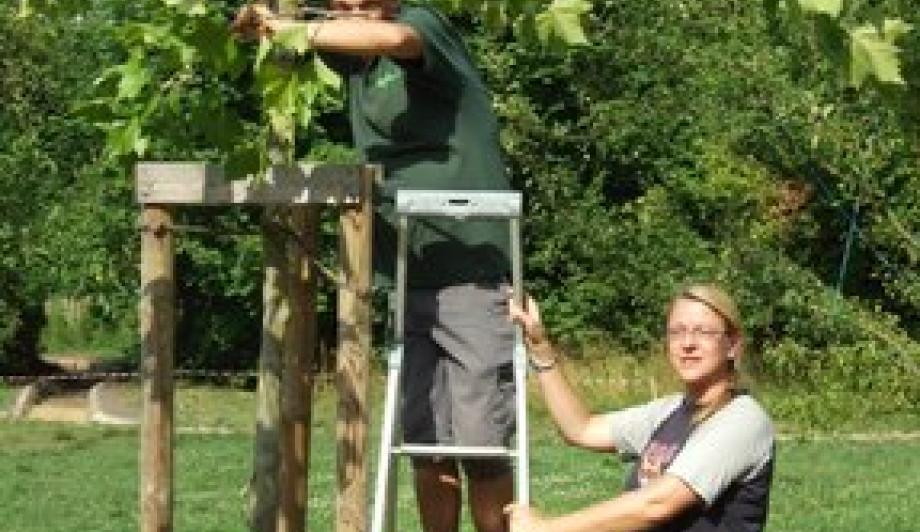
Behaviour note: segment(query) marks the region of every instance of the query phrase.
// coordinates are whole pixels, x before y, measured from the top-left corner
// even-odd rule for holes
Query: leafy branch
[[[217,151],[235,174],[260,173],[268,158],[266,142],[254,142],[253,130],[257,141],[273,136],[284,161],[294,161],[297,131],[309,132],[317,114],[324,108],[339,105],[341,81],[311,50],[305,28],[292,28],[260,41],[255,49],[238,44],[226,22],[232,8],[223,2],[196,0],[140,0],[135,8],[144,22],[129,22],[114,31],[126,59],[103,72],[96,81],[97,97],[78,108],[107,132],[106,154],[113,158],[148,156],[155,153],[158,139],[187,139],[186,145]],[[523,40],[554,48],[588,43],[583,21],[592,6],[591,0],[428,0],[449,12],[471,14],[496,32],[509,28]],[[20,14],[40,13],[46,16],[75,16],[89,8],[73,0],[20,0]]]
[[[881,17],[874,22],[848,22],[852,17],[853,3],[846,3],[842,0],[764,0],[770,18],[778,20],[781,11],[785,13],[793,24],[801,25],[810,20],[821,52],[845,70],[848,82],[854,88],[860,88],[871,78],[882,84],[895,85],[905,85],[902,73],[902,51],[897,42],[912,30],[912,26],[901,19]]]

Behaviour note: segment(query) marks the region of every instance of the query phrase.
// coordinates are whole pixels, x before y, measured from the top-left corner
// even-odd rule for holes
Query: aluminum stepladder
[[[520,223],[522,208],[521,194],[517,192],[493,191],[398,191],[396,196],[397,234],[396,296],[393,327],[394,344],[388,355],[387,383],[373,506],[371,518],[371,532],[394,532],[396,522],[397,466],[396,459],[400,456],[419,456],[464,458],[509,457],[515,461],[515,490],[517,503],[529,504],[529,467],[526,398],[526,355],[521,328],[516,326],[512,359],[515,391],[516,438],[513,447],[482,447],[402,444],[399,418],[404,338],[404,315],[406,299],[407,247],[409,217],[422,216],[507,220],[509,224],[513,296],[519,304],[523,299]]]

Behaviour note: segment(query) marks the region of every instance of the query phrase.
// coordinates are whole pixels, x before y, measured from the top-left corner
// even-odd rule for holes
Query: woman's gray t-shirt
[[[768,507],[774,455],[774,429],[768,415],[756,400],[745,394],[736,397],[697,426],[692,425],[693,408],[683,396],[673,395],[642,405],[607,414],[615,447],[625,456],[636,459],[636,464],[627,481],[627,489],[637,489],[660,474],[670,474],[680,479],[699,496],[703,504],[682,515],[678,520],[655,530],[756,532],[764,529]]]

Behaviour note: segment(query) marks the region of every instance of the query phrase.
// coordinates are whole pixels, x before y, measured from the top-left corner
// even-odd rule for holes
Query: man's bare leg
[[[512,473],[507,473],[496,477],[481,479],[469,478],[469,504],[474,523],[478,532],[508,532],[507,520],[504,511],[505,506],[512,502],[514,495],[514,487]]]
[[[416,496],[423,529],[426,532],[456,532],[459,528],[459,515],[461,500],[461,487],[457,463],[453,460],[445,460],[435,461],[417,458],[414,462]]]

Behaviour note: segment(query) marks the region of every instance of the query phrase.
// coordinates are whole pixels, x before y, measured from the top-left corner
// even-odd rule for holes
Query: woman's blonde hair
[[[667,316],[670,316],[672,310],[678,300],[691,300],[700,302],[706,305],[721,316],[725,322],[729,333],[743,335],[743,324],[737,306],[732,298],[720,287],[714,284],[695,284],[684,287],[677,292],[671,300],[668,307]]]
[[[720,287],[714,284],[694,284],[682,288],[673,296],[668,306],[666,316],[669,318],[674,307],[678,301],[683,300],[697,301],[705,305],[721,316],[726,326],[726,333],[733,337],[736,346],[729,359],[732,383],[732,393],[723,400],[699,409],[693,414],[693,425],[699,424],[729,402],[734,395],[742,391],[743,387],[741,383],[742,379],[736,357],[740,357],[744,339],[744,328],[737,306],[731,296]]]

